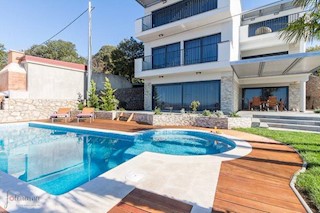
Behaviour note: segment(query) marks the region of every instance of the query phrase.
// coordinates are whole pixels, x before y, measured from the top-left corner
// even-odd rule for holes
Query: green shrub
[[[208,110],[204,110],[202,114],[204,116],[211,116],[213,114]]]
[[[236,113],[238,112],[231,112],[229,115],[229,117],[242,117]]]
[[[101,103],[100,107],[102,110],[109,111],[114,110],[118,107],[119,101],[116,99],[114,94],[115,90],[112,89],[111,84],[108,78],[105,78],[104,88],[101,92],[100,99]]]
[[[96,84],[92,79],[91,82],[91,86],[89,91],[88,92],[88,96],[87,105],[88,107],[92,107],[96,109],[99,109],[99,98],[97,94],[96,93]]]
[[[156,114],[154,115],[162,115],[161,108],[155,107],[154,113]]]
[[[320,113],[320,108],[316,109],[315,108],[314,113]]]
[[[190,105],[191,110],[194,112],[196,112],[199,106],[200,106],[200,102],[198,101],[192,101]]]
[[[84,100],[81,93],[79,91],[78,95],[77,104],[78,110],[81,110],[85,107]]]
[[[221,117],[224,116],[224,113],[221,111],[217,111],[214,113],[217,117]]]

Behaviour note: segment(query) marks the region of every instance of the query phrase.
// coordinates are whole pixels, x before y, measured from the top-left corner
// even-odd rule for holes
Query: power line
[[[69,27],[81,17],[90,9],[87,9],[84,11],[77,17],[62,29],[51,37],[45,41],[40,44],[41,45],[45,44],[61,33]],[[96,8],[94,6],[91,11],[92,11]]]

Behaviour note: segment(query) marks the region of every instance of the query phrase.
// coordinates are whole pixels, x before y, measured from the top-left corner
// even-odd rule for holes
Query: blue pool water
[[[121,164],[146,151],[174,155],[181,155],[185,156],[194,155],[208,155],[226,152],[236,147],[235,143],[229,139],[208,133],[183,130],[169,130],[147,131],[132,135],[67,128],[30,123],[31,124],[11,125],[0,125],[0,170],[44,190],[49,193],[55,195],[61,195],[93,179],[103,173]]]

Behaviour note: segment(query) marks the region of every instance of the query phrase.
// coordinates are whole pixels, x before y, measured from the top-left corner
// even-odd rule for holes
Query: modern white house
[[[250,110],[253,97],[260,97],[262,103],[267,101],[269,97],[276,97],[278,101],[283,103],[287,110],[306,111],[306,83],[309,79],[309,74],[320,67],[320,56],[319,52],[311,53],[305,53],[306,45],[304,41],[297,43],[289,43],[279,38],[279,31],[304,13],[303,9],[294,7],[291,0],[280,1],[246,12],[242,12],[241,0],[137,0],[145,9],[144,17],[137,19],[135,23],[136,38],[144,42],[144,58],[135,59],[135,77],[144,79],[145,85],[145,110],[151,110],[158,106],[164,110],[168,109],[179,110],[183,108],[189,110],[190,103],[195,100],[201,103],[199,110],[221,110],[228,113],[240,110]]]

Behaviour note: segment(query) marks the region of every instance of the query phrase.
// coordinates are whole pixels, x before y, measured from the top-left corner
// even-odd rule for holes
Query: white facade
[[[244,13],[242,12],[240,0],[217,0],[217,8],[189,16],[181,19],[171,16],[174,20],[155,27],[156,14],[161,13],[160,8],[164,12],[170,8],[176,8],[183,2],[188,3],[193,0],[172,0],[162,1],[158,0],[150,6],[146,4],[144,17],[135,22],[136,37],[144,43],[144,58],[135,60],[135,77],[145,79],[145,110],[152,110],[155,106],[152,102],[154,97],[152,86],[186,82],[197,82],[215,80],[220,80],[220,109],[227,113],[243,109],[243,92],[245,88],[266,87],[286,87],[288,91],[288,109],[305,111],[305,84],[308,74],[307,72],[295,73],[289,77],[281,75],[274,74],[277,68],[273,66],[272,62],[265,62],[258,64],[256,68],[259,75],[255,78],[251,78],[250,73],[257,72],[250,67],[239,74],[237,70],[240,65],[235,68],[231,63],[249,58],[270,56],[267,54],[292,54],[305,52],[305,42],[301,41],[299,44],[288,43],[280,39],[278,30],[272,31],[272,27],[256,30],[271,30],[260,35],[252,35],[253,26],[265,25],[264,21],[271,20],[275,22],[283,19],[290,23],[303,14],[302,8],[296,8],[292,6],[291,1],[284,1]],[[184,45],[187,41],[221,33],[221,41],[217,43],[217,60],[208,61],[204,63],[186,63],[187,51]],[[160,68],[154,67],[154,60],[153,49],[176,43],[180,43],[180,61],[174,66],[165,66]],[[294,90],[299,83],[299,101],[291,100],[290,94],[296,94]],[[283,63],[285,68],[291,64]],[[140,2],[149,2],[140,0]]]

